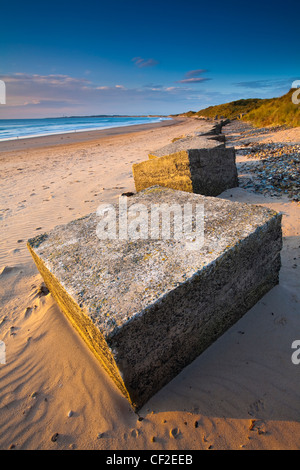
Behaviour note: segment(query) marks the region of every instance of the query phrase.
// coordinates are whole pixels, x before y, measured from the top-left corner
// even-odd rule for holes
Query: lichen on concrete
[[[207,347],[277,283],[280,264],[281,236],[281,216],[271,210],[258,206],[243,204],[160,187],[153,187],[140,192],[128,199],[128,208],[133,204],[144,204],[148,209],[154,204],[204,204],[204,243],[198,251],[189,250],[185,241],[172,239],[102,240],[97,237],[96,229],[99,218],[95,213],[55,228],[48,233],[28,241],[28,247],[49,289],[66,315],[102,363],[121,391],[135,408],[140,408],[149,398]]]
[[[208,196],[216,196],[225,190],[231,188],[238,186],[237,170],[235,160],[235,152],[234,148],[226,148],[225,143],[224,135],[220,134],[221,124],[206,127],[204,134],[196,133],[192,136],[188,136],[177,140],[161,148],[151,151],[148,156],[150,159],[133,165],[133,173],[136,191],[140,191],[154,185],[158,185],[174,189],[202,194]]]

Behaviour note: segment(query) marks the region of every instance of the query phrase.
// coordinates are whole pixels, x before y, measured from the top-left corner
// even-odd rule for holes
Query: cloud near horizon
[[[122,83],[108,84],[95,83],[85,77],[76,77],[60,74],[52,74],[46,75],[18,73],[0,75],[0,79],[6,83],[6,105],[0,105],[0,119],[6,119],[50,117],[73,115],[118,114],[178,114],[192,109],[197,111],[208,106],[251,97],[251,93],[246,91],[246,86],[255,86],[257,90],[255,94],[262,98],[274,96],[280,96],[289,90],[292,80],[263,80],[239,82],[240,91],[220,92],[190,85],[199,82],[189,81],[200,78],[202,82],[210,79],[200,76],[206,72],[202,69],[187,72],[183,81],[166,84],[150,83],[134,87],[125,87]]]
[[[200,69],[187,72],[184,79],[179,82],[163,84],[149,82],[144,85],[133,87],[126,87],[122,83],[108,84],[96,83],[84,77],[73,77],[68,75],[58,74],[43,75],[19,73],[0,75],[0,79],[6,83],[6,105],[0,105],[0,119],[14,118],[53,117],[71,115],[118,114],[176,114],[192,109],[196,111],[208,106],[245,98],[246,88],[250,85],[257,90],[257,97],[268,97],[267,95],[273,94],[276,86],[285,86],[286,90],[278,91],[278,96],[288,91],[287,82],[290,86],[293,81],[285,80],[263,80],[239,82],[240,91],[234,91],[230,93],[223,93],[189,85],[210,79],[201,76],[207,70]]]
[[[0,79],[6,83],[7,97],[6,105],[0,107],[0,118],[4,119],[15,118],[40,117],[81,114],[81,115],[102,114],[158,114],[161,109],[163,114],[183,112],[187,102],[191,99],[193,90],[186,86],[175,86],[152,84],[142,85],[138,87],[127,88],[121,82],[110,86],[92,82],[86,78],[73,77],[66,75],[52,74],[46,75],[15,73],[14,74],[0,75]]]

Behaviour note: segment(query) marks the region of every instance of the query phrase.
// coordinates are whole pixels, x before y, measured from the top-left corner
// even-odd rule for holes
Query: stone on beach
[[[191,136],[181,139],[177,140],[174,142],[149,153],[149,157],[150,159],[164,156],[173,154],[179,151],[191,149],[214,148],[225,148],[225,143],[217,141],[216,138],[219,136],[207,136],[209,137],[201,135],[192,137]]]
[[[133,172],[136,190],[139,191],[155,185],[158,185],[174,189],[210,196],[217,196],[227,189],[233,188],[238,186],[238,182],[237,171],[235,161],[235,150],[232,148],[214,147],[212,148],[192,148],[178,151],[161,157],[153,158],[143,162],[133,165]]]
[[[136,190],[139,191],[155,185],[191,192],[208,196],[216,196],[225,190],[231,188],[238,186],[237,168],[235,162],[235,152],[234,148],[226,148],[223,134],[216,135],[212,134],[204,135],[197,135],[178,140],[155,151],[149,152],[149,160],[133,165],[133,172]]]
[[[258,192],[274,196],[278,196],[285,194],[294,201],[300,201],[300,145],[270,144],[272,143],[262,144],[257,143],[249,148],[247,145],[247,150],[239,149],[239,153],[252,160],[250,164],[244,163],[239,165],[242,172],[248,171],[252,174],[251,180],[246,179],[245,183],[241,178],[241,186]]]
[[[184,239],[98,239],[96,232],[99,216],[95,213],[55,228],[28,241],[28,247],[46,284],[59,306],[88,345],[123,394],[135,409],[139,409],[158,391],[239,319],[266,293],[277,284],[280,265],[280,252],[282,244],[281,225],[281,215],[264,207],[245,204],[159,187],[152,187],[126,199],[129,208],[134,204],[142,204],[149,209],[154,204],[204,205],[204,242],[196,251],[190,249]]]

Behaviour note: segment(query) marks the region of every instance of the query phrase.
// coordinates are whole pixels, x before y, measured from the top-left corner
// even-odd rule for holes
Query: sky
[[[244,98],[266,98],[280,96],[290,89],[293,81],[300,79],[300,29],[299,25],[300,3],[295,1],[228,1],[153,0],[146,2],[142,0],[76,1],[12,1],[1,3],[0,54],[0,79],[6,84],[6,104],[0,104],[0,119],[27,118],[109,114],[133,115],[142,114],[176,114]]]

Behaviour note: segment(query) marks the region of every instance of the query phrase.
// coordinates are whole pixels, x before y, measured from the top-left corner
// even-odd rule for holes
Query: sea
[[[99,116],[68,117],[50,118],[28,119],[0,119],[0,141],[14,140],[17,139],[60,134],[87,131],[104,129],[160,122],[169,118],[165,117],[139,116],[112,116],[103,115]]]

